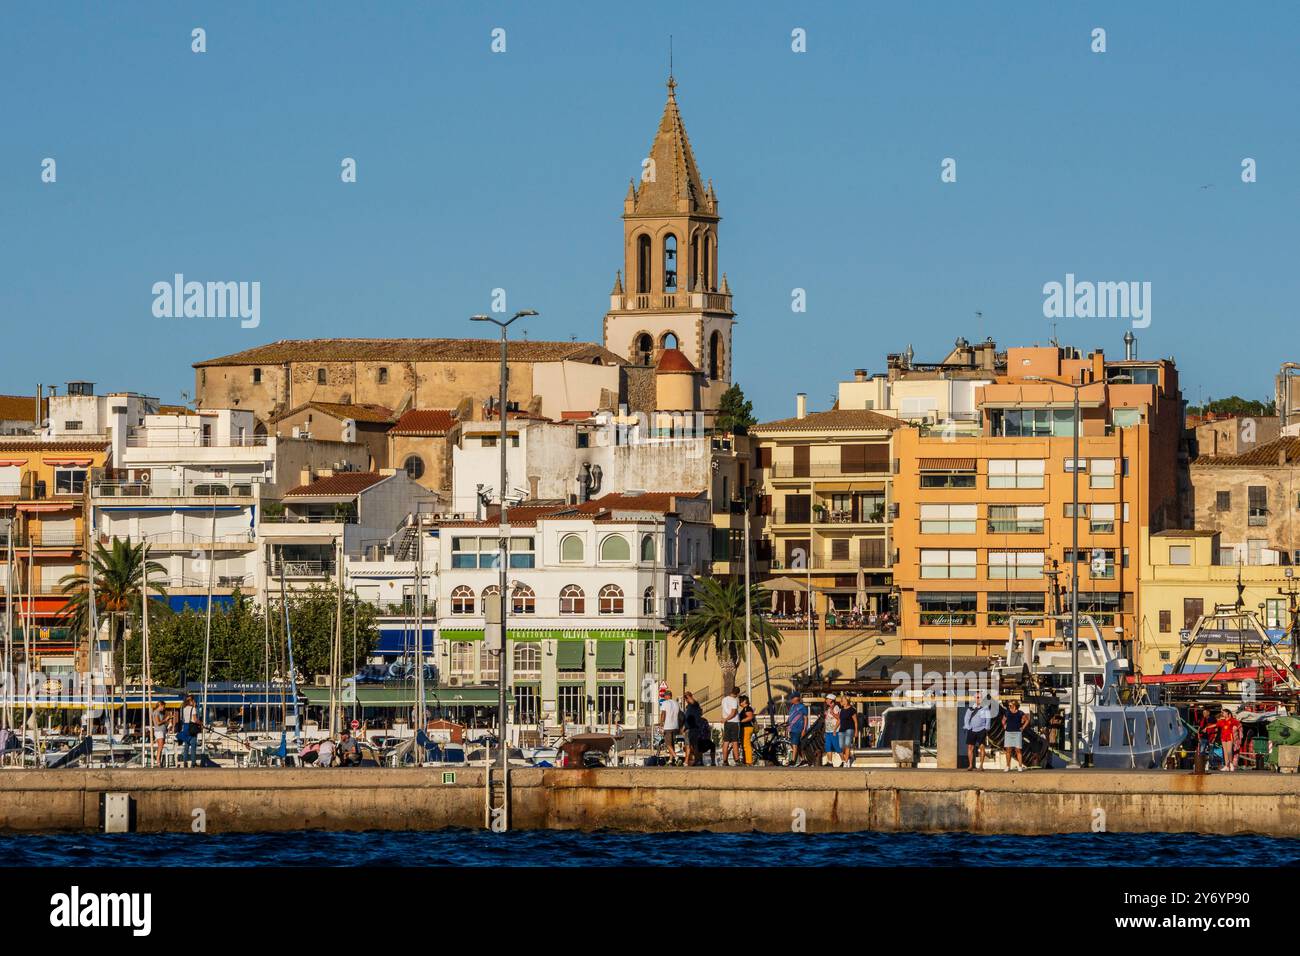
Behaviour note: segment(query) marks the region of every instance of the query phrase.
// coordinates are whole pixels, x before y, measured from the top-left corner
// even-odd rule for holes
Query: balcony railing
[[[806,465],[801,465],[791,462],[775,462],[767,469],[769,476],[775,478],[836,478],[853,479],[865,476],[884,477],[891,474],[891,468],[888,462],[879,462],[867,463],[862,469],[846,470],[840,463],[813,463]]]
[[[145,434],[133,433],[127,437],[127,447],[193,448],[204,447],[228,448],[233,447],[265,447],[267,443],[267,436],[237,436],[222,440],[213,437],[194,434],[165,434],[149,433]]]
[[[633,293],[622,296],[622,308],[626,310],[654,310],[684,308],[731,311],[731,295],[717,292],[690,292],[684,291],[661,293]]]
[[[306,560],[284,560],[283,565],[285,578],[316,578],[327,577],[335,573],[337,566],[334,561]],[[280,575],[281,561],[272,561],[270,567],[270,574],[273,581],[278,580]]]
[[[884,524],[886,512],[884,508],[860,509],[856,518],[850,509],[839,510],[826,508],[819,512],[792,511],[788,509],[776,509],[767,516],[772,524],[787,525],[807,525],[811,524],[826,525],[851,524]]]
[[[286,513],[271,515],[263,513],[259,520],[263,523],[272,524],[358,524],[358,516],[354,514],[328,515],[305,515]]]
[[[146,535],[142,538],[152,547],[188,547],[198,545],[243,544],[252,543],[255,538],[251,529],[246,531],[213,535],[205,532],[162,532]]]
[[[252,497],[253,485],[261,482],[254,480],[243,480],[234,482],[217,480],[193,481],[126,482],[105,480],[93,482],[92,495],[99,498],[115,497],[122,498],[183,498],[190,497],[206,499],[241,497]]]

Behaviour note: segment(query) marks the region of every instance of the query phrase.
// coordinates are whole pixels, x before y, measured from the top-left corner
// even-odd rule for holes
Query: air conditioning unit
[[[451,676],[448,680],[448,686],[452,687],[456,687],[460,686],[461,682],[461,678],[457,676]]]
[[[320,687],[326,687],[330,686],[330,675],[324,674],[315,675],[315,686]]]
[[[1207,661],[1216,661],[1220,660],[1220,650],[1216,648],[1206,648],[1204,652],[1204,659]]]

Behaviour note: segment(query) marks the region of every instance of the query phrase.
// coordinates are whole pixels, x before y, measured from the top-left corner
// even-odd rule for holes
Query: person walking
[[[742,758],[739,750],[740,734],[740,710],[735,688],[730,688],[721,701],[722,718],[724,723],[723,736],[722,765],[728,765],[729,756],[734,755],[735,764],[739,764]]]
[[[748,766],[753,765],[753,753],[752,742],[755,726],[755,712],[747,695],[739,695],[739,717],[738,721],[741,733],[741,750],[744,764]]]
[[[182,746],[181,762],[184,767],[193,767],[197,762],[197,748],[199,735],[202,729],[198,716],[198,711],[193,695],[187,695],[182,706],[180,720],[182,737],[177,738],[181,740]]]
[[[846,766],[852,766],[853,752],[859,728],[859,716],[853,704],[848,695],[841,693],[838,703],[840,710],[839,716],[840,724],[841,745],[840,752]]]
[[[982,701],[968,707],[964,720],[969,771],[982,770],[985,757],[985,746],[991,721],[988,710],[989,698],[985,697]],[[977,749],[979,758],[977,767],[976,756]]]
[[[840,735],[839,708],[834,695],[828,692],[825,697],[823,713],[824,745],[823,764],[832,763],[832,755],[840,754]]]
[[[1242,726],[1240,720],[1231,712],[1225,708],[1220,713],[1217,723],[1218,736],[1222,747],[1223,757],[1223,771],[1234,772],[1237,768],[1238,755],[1242,736]]]
[[[1027,724],[1027,715],[1019,710],[1019,701],[1013,700],[1008,703],[1008,712],[1003,715],[1002,724],[1004,731],[1004,747],[1006,751],[1008,763],[1003,772],[1009,772],[1015,763],[1014,769],[1019,772],[1024,770],[1022,750],[1023,740],[1023,732]]]
[[[677,701],[673,698],[671,690],[666,689],[659,703],[659,726],[662,734],[661,743],[667,747],[669,764],[677,764],[676,743],[680,725],[680,707]]]
[[[790,695],[790,705],[787,720],[787,733],[789,737],[792,751],[792,766],[805,765],[802,754],[802,739],[808,724],[808,710],[802,699],[800,692],[796,690]]]

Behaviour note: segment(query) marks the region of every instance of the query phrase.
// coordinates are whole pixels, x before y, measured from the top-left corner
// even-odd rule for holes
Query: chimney
[[[306,485],[311,484],[313,475],[310,468],[304,468],[300,470],[299,485]]]
[[[868,378],[868,369],[856,369],[854,372],[854,378],[856,382],[865,382]]]
[[[43,387],[41,383],[37,383],[34,422],[35,423],[34,432],[39,433],[42,422],[42,416],[41,412],[42,404],[42,393]]]
[[[1123,341],[1125,345],[1125,357],[1126,361],[1132,361],[1136,359],[1136,352],[1135,348],[1136,338],[1131,329],[1125,332]]]
[[[806,393],[796,393],[796,418],[801,419],[805,418],[807,414],[807,398]]]

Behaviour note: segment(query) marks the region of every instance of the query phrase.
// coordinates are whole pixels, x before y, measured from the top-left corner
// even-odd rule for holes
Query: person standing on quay
[[[659,703],[659,722],[662,733],[662,743],[667,746],[669,764],[676,764],[676,742],[680,721],[680,707],[672,695],[671,690],[665,689]]]
[[[840,731],[839,708],[833,694],[828,693],[825,698],[823,714],[824,740],[824,746],[823,763],[832,763],[832,755],[839,754],[840,750]]]
[[[1017,772],[1024,770],[1022,750],[1023,738],[1023,731],[1027,722],[1027,715],[1019,710],[1019,701],[1012,700],[1008,704],[1008,712],[1003,715],[1002,722],[1004,733],[1004,747],[1006,751],[1008,763],[1003,772],[1011,771],[1014,760]]]
[[[859,728],[858,719],[858,714],[847,694],[841,693],[839,701],[840,712],[839,716],[841,731],[841,753],[846,766],[852,766],[853,750]]]
[[[787,721],[787,731],[790,741],[792,752],[792,766],[799,766],[804,763],[801,750],[803,734],[807,727],[808,715],[808,708],[803,704],[800,692],[796,690],[790,695],[790,706]]]
[[[151,719],[153,739],[155,750],[154,766],[161,766],[168,730],[168,719],[164,705],[161,701],[157,701],[151,713]]]
[[[973,771],[977,769],[982,770],[985,757],[985,745],[991,721],[986,702],[981,702],[968,708],[964,722],[968,760],[968,770]],[[977,748],[979,760],[977,766],[976,757]]]
[[[728,765],[729,755],[734,755],[735,764],[739,764],[742,759],[739,749],[740,733],[739,701],[736,695],[736,689],[731,687],[721,701],[721,707],[723,722],[723,741],[722,762],[723,766]]]
[[[1242,726],[1240,720],[1231,712],[1225,708],[1220,713],[1217,723],[1219,739],[1222,747],[1224,764],[1222,770],[1233,773],[1237,768],[1238,755],[1242,736]]]
[[[753,754],[752,741],[755,725],[755,712],[750,703],[747,695],[740,695],[738,721],[741,731],[741,750],[744,764],[748,766],[753,764]]]
[[[197,762],[197,751],[198,737],[202,728],[198,718],[197,707],[193,695],[187,695],[181,711],[180,728],[182,747],[181,761],[184,767],[193,767]]]

